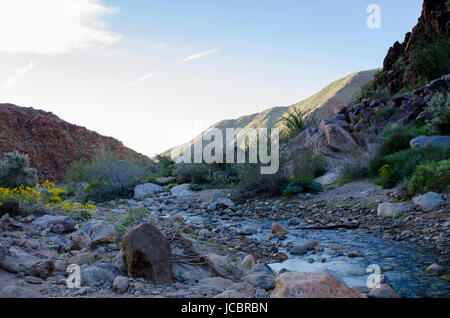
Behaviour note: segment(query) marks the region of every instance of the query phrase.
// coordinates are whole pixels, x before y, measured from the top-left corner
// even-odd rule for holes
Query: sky
[[[8,103],[50,111],[67,121],[121,140],[127,146],[150,157],[183,143],[218,121],[255,113],[276,106],[288,106],[311,96],[330,83],[354,72],[381,67],[387,51],[395,41],[403,41],[405,33],[411,30],[420,15],[422,0],[347,0],[343,1],[327,0],[145,0],[0,0],[0,103]],[[375,3],[380,10],[380,25],[369,27],[366,20],[376,12],[366,10]]]

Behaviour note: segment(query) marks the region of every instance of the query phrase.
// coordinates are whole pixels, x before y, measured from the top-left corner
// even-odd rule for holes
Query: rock
[[[143,202],[145,207],[150,207],[154,205],[155,204],[155,200],[151,198],[145,198]]]
[[[274,293],[274,298],[363,298],[363,295],[357,291],[349,287],[344,283],[326,272],[317,271],[312,273],[298,272],[290,272],[284,273],[277,278]]]
[[[435,263],[427,267],[426,271],[433,274],[442,275],[446,274],[446,271],[444,267],[439,265]]]
[[[165,191],[165,188],[161,186],[152,183],[148,183],[148,184],[139,185],[135,187],[134,192],[134,198],[138,200],[142,200],[146,197],[151,197],[158,193]]]
[[[127,266],[125,257],[123,251],[119,251],[113,259],[112,263],[119,268],[122,273],[127,273]]]
[[[317,178],[315,181],[321,184],[323,185],[321,186],[326,186],[334,184],[338,182],[340,177],[340,174],[335,172],[327,172],[326,174],[321,177]]]
[[[344,105],[339,105],[335,107],[334,112],[335,115],[341,114],[345,114],[347,110],[347,107]]]
[[[18,215],[19,215],[19,204],[16,202],[7,202],[0,204],[0,216],[2,216],[6,214],[9,214],[10,217],[14,217]]]
[[[350,153],[358,149],[357,144],[347,131],[341,127],[337,125],[327,125],[322,128],[326,136],[327,144],[328,148],[335,152],[340,153]]]
[[[227,290],[218,295],[214,296],[214,298],[235,298],[233,299],[240,298],[249,298],[249,297],[237,291],[233,290]]]
[[[415,207],[409,204],[401,203],[394,204],[396,203],[382,203],[378,205],[377,214],[377,215],[381,217],[392,216],[396,216],[412,211]]]
[[[278,223],[273,223],[271,226],[271,232],[273,235],[284,236],[282,235],[286,235],[290,232],[287,229]]]
[[[247,268],[252,268],[256,263],[254,258],[253,255],[247,255],[244,259],[241,264],[242,267]]]
[[[372,288],[367,295],[370,298],[400,298],[400,297],[395,291],[392,287],[386,284],[381,284],[381,288]]]
[[[215,202],[211,203],[210,203],[207,208],[208,211],[212,212],[216,210],[217,208],[217,203]]]
[[[202,239],[208,239],[212,237],[214,235],[207,229],[201,229],[199,232],[199,238]]]
[[[70,235],[70,239],[72,243],[71,249],[74,250],[81,250],[85,248],[88,248],[92,243],[91,239],[88,234],[80,230],[78,230]]]
[[[347,254],[347,257],[350,258],[356,258],[363,257],[363,255],[357,252],[351,252]]]
[[[167,177],[165,178],[161,178],[157,179],[157,180],[159,184],[164,186],[165,185],[166,185],[176,182],[176,177]]]
[[[425,90],[425,94],[432,94],[439,91],[448,90],[450,87],[450,80],[447,79],[446,76],[442,76],[444,77],[434,80],[428,84],[426,89]]]
[[[173,275],[177,280],[181,282],[190,281],[198,281],[204,278],[213,276],[211,272],[204,266],[197,266],[183,263],[179,262],[174,262],[172,266]]]
[[[133,277],[145,277],[157,284],[170,284],[172,281],[172,266],[170,252],[170,246],[168,242],[164,237],[158,228],[148,223],[143,223],[125,235],[122,242],[123,251],[126,259],[128,273]]]
[[[273,259],[278,262],[283,262],[287,260],[288,258],[289,257],[285,254],[281,252],[279,252],[273,256]]]
[[[194,195],[198,204],[203,203],[212,203],[217,201],[218,199],[223,198],[221,191],[217,190],[202,190],[204,191],[196,192]]]
[[[192,196],[194,193],[195,192],[189,189],[190,185],[191,184],[183,184],[174,187],[170,190],[172,195],[177,197],[181,197]]]
[[[119,276],[115,278],[112,285],[115,292],[119,294],[123,294],[129,289],[130,285],[129,279],[127,277],[121,276]]]
[[[224,208],[228,208],[234,211],[236,210],[236,206],[234,202],[231,200],[227,198],[219,198],[217,201],[218,205]]]
[[[87,267],[82,269],[81,276],[81,280],[83,285],[87,285],[91,287],[104,286],[104,285],[109,286],[113,283],[116,277],[120,275],[120,271],[117,267],[112,264],[99,262]]]
[[[96,247],[99,245],[105,245],[110,243],[114,243],[118,238],[119,234],[115,228],[112,224],[102,220],[93,220],[86,223],[81,227],[81,231],[85,232],[91,239],[91,243],[90,247]]]
[[[232,280],[220,277],[208,277],[200,280],[196,286],[200,286],[211,289],[214,289],[219,293],[224,291],[235,283]]]
[[[39,285],[39,284],[43,284],[45,281],[41,278],[36,277],[32,276],[26,276],[24,279],[24,281],[30,284]]]
[[[411,148],[419,148],[424,147],[428,145],[438,146],[439,147],[443,147],[450,146],[450,136],[420,136],[411,140],[410,143]]]
[[[53,262],[46,260],[42,260],[32,255],[25,252],[20,248],[15,246],[12,246],[8,248],[1,243],[0,244],[0,268],[13,273],[24,273],[30,276],[36,276],[42,278],[47,278],[52,275],[55,268],[55,266]]]
[[[316,241],[312,241],[303,244],[299,246],[295,246],[289,250],[289,253],[293,255],[303,255],[310,251],[314,250],[320,244]]]
[[[404,101],[409,101],[411,98],[411,96],[404,94],[396,94],[398,95],[394,95],[392,98],[393,101],[397,107],[400,107]]]
[[[12,285],[5,288],[0,292],[0,298],[40,298],[39,294],[33,291],[16,285]]]
[[[275,286],[275,278],[273,274],[269,274],[260,272],[255,272],[243,277],[240,281],[246,282],[254,286],[255,287],[259,287],[264,289],[267,290],[273,289]]]
[[[63,234],[73,232],[75,229],[75,222],[70,217],[64,216],[45,215],[40,217],[32,222],[32,225],[39,226],[43,229],[50,228],[52,232],[59,234]]]
[[[81,253],[76,255],[72,257],[68,260],[68,264],[76,264],[80,266],[86,264],[93,264],[96,260],[97,258],[95,253],[91,252],[86,252],[88,253]]]
[[[299,225],[302,223],[301,219],[297,217],[294,217],[289,219],[287,224],[292,226]]]
[[[254,265],[251,270],[252,273],[263,273],[267,274],[272,275],[274,274],[273,270],[266,264],[264,263],[260,263],[255,265]]]
[[[255,228],[251,227],[247,227],[243,229],[238,232],[239,235],[245,236],[249,236],[257,233],[259,231]]]
[[[428,193],[421,195],[417,196],[412,199],[414,203],[420,207],[423,211],[428,212],[432,211],[436,209],[440,206],[443,201],[442,197],[440,194],[432,192],[428,192]]]

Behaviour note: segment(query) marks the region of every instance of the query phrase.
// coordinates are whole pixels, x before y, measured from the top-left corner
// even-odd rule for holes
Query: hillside
[[[316,114],[320,118],[326,119],[332,116],[335,107],[342,104],[347,105],[359,94],[360,88],[370,82],[377,70],[367,70],[369,71],[357,72],[336,81],[327,86],[317,93],[309,98],[291,106],[270,108],[260,113],[240,117],[240,118],[222,121],[208,128],[205,132],[217,127],[224,133],[226,128],[241,128],[245,129],[254,128],[273,128],[278,126],[277,120],[286,112],[294,108],[298,108],[303,112],[308,115]],[[186,147],[191,146],[200,139],[202,135],[196,137],[192,140],[180,146],[168,150],[162,155],[181,154]],[[172,156],[177,158],[177,155]]]
[[[106,137],[82,127],[71,124],[48,112],[31,108],[25,108],[10,104],[0,104],[0,158],[4,153],[16,150],[29,155],[32,167],[36,168],[41,178],[57,181],[62,181],[64,173],[69,164],[80,159],[89,160],[101,150],[110,150],[120,158],[129,158],[133,160],[148,160],[148,158],[126,147],[119,141],[110,137]]]

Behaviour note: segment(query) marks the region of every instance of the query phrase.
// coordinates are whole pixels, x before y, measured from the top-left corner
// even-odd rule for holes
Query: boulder
[[[269,274],[260,272],[255,272],[245,276],[241,279],[241,281],[246,282],[252,285],[252,286],[261,288],[267,290],[273,289],[275,286],[275,277],[273,274]]]
[[[59,234],[71,233],[71,232],[75,231],[75,223],[73,219],[69,217],[64,216],[45,215],[37,219],[32,222],[33,225],[41,227],[43,229],[50,228],[52,232]]]
[[[121,276],[117,276],[114,280],[112,285],[115,292],[119,294],[123,294],[129,289],[130,285],[129,279],[127,277]]]
[[[0,268],[13,273],[25,273],[26,275],[39,277],[44,279],[49,277],[53,274],[55,267],[54,263],[48,260],[43,260],[37,257],[32,255],[25,252],[19,247],[14,246],[8,247],[0,243]]]
[[[176,182],[176,177],[164,177],[166,178],[161,178],[157,179],[158,183],[161,185],[166,185]]]
[[[90,287],[107,286],[111,286],[113,283],[116,277],[120,275],[120,270],[116,266],[112,264],[99,262],[87,267],[82,269],[81,276],[82,285],[86,285]]]
[[[372,288],[367,295],[370,298],[400,298],[400,297],[390,285],[386,284],[381,284],[381,288]]]
[[[356,143],[347,131],[341,127],[337,125],[331,124],[333,125],[327,125],[322,128],[325,134],[327,142],[327,145],[332,151],[340,153],[349,153],[359,148]]]
[[[435,263],[427,267],[426,271],[429,273],[440,275],[444,275],[446,273],[446,269],[442,266],[439,265]]]
[[[161,186],[152,183],[148,183],[148,184],[139,185],[135,187],[134,192],[134,198],[139,200],[143,200],[145,197],[149,197],[153,196],[158,193],[165,191],[165,188]]]
[[[397,216],[411,211],[415,208],[412,205],[404,203],[382,203],[378,205],[377,214],[377,215],[381,217],[384,217],[389,216],[387,217]]]
[[[363,298],[363,295],[357,291],[349,287],[344,283],[326,272],[317,271],[312,273],[298,272],[288,272],[284,273],[277,278],[274,293],[274,298]]]
[[[189,189],[190,185],[191,184],[183,184],[174,187],[170,190],[172,195],[177,197],[181,197],[192,196],[194,193],[195,192]]]
[[[126,260],[128,273],[133,277],[145,277],[157,284],[170,284],[172,281],[172,267],[169,242],[164,237],[158,228],[148,223],[143,223],[125,235],[122,242],[123,251]]]
[[[72,243],[72,245],[71,249],[74,250],[81,250],[85,248],[88,248],[92,243],[92,241],[88,234],[80,230],[78,230],[70,235],[70,239]]]
[[[315,248],[319,246],[319,243],[316,241],[310,241],[312,242],[307,242],[301,245],[297,246],[294,247],[289,250],[289,253],[293,255],[303,255],[310,251],[314,250]]]
[[[411,140],[410,143],[411,148],[419,148],[424,147],[428,145],[438,146],[439,147],[443,147],[450,146],[450,136],[420,136]]]
[[[432,192],[428,192],[428,193],[421,195],[417,196],[412,199],[414,203],[420,207],[423,211],[428,212],[432,211],[436,209],[440,206],[443,201],[443,199],[441,195],[437,193]]]
[[[103,245],[113,243],[117,240],[119,235],[113,224],[107,222],[102,220],[93,220],[86,223],[82,226],[80,230],[85,233],[90,237],[91,241],[90,247],[95,247],[99,245]]]
[[[253,256],[254,255],[247,255],[244,259],[241,264],[244,268],[250,268],[254,266],[256,264],[255,259]]]
[[[225,291],[218,295],[214,296],[214,298],[231,298],[236,299],[249,298],[249,296],[243,294],[235,290],[225,290]]]
[[[86,264],[92,264],[96,261],[97,257],[95,253],[91,252],[86,252],[88,253],[81,253],[76,255],[72,257],[68,260],[68,264],[75,264],[80,266]]]
[[[273,235],[284,236],[282,235],[286,235],[290,232],[287,229],[278,223],[273,223],[271,226],[271,232]]]
[[[334,184],[338,182],[340,177],[340,174],[336,172],[327,172],[326,174],[321,177],[317,178],[315,181],[321,184],[323,185],[321,186],[326,186]]]
[[[231,200],[227,198],[220,198],[217,200],[217,204],[222,207],[224,208],[228,208],[234,211],[236,210],[236,206],[234,202]]]

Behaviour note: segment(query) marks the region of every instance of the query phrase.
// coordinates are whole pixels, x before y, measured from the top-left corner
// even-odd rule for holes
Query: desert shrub
[[[312,126],[315,126],[319,124],[320,120],[313,116],[308,117],[301,111],[297,108],[293,108],[295,109],[290,110],[279,119],[278,122],[283,125],[285,129],[282,131],[282,135],[280,137],[282,141],[287,141],[297,136],[302,132]]]
[[[369,164],[369,177],[377,178],[377,183],[385,188],[393,188],[400,182],[410,177],[418,166],[432,160],[438,161],[450,158],[450,147],[435,147],[430,145],[425,147],[405,150],[386,156],[380,156],[372,159]]]
[[[397,109],[396,107],[386,107],[376,112],[373,118],[373,123],[378,124],[383,122],[388,119],[394,114]]]
[[[70,165],[66,173],[66,183],[88,183],[83,189],[85,197],[84,200],[90,200],[98,202],[102,202],[119,198],[126,198],[132,196],[134,187],[139,184],[144,183],[149,179],[151,173],[146,165],[138,165],[126,160],[118,160],[114,154],[110,152],[106,152],[99,155],[97,159],[89,163],[81,162],[76,162]]]
[[[10,188],[16,188],[22,186],[33,186],[37,181],[37,173],[35,169],[29,167],[29,156],[26,154],[22,154],[16,151],[10,153],[6,153],[3,160],[0,163],[0,186]]]
[[[172,175],[175,168],[175,162],[168,156],[157,155],[156,157],[157,163],[159,167],[157,168],[158,172],[158,174],[162,177],[167,177]]]
[[[450,41],[447,39],[439,39],[422,47],[418,53],[415,59],[413,64],[418,75],[422,78],[428,81],[431,81],[449,73],[450,73]]]
[[[325,156],[321,154],[315,154],[310,150],[306,149],[301,151],[295,151],[292,158],[293,164],[293,174],[298,177],[306,177],[315,178],[319,177],[323,175],[327,172],[328,164]]]
[[[367,163],[362,161],[357,161],[348,165],[342,169],[340,174],[339,183],[340,185],[367,178],[369,174],[368,167]]]
[[[403,150],[410,148],[410,142],[416,135],[414,128],[408,126],[404,126],[395,124],[386,128],[383,135],[384,137],[384,141],[381,149],[380,156],[386,156],[397,152]]]
[[[450,104],[447,92],[441,92],[437,93],[431,98],[429,110],[432,114],[433,118],[427,123],[427,127],[428,127],[431,133],[439,135],[450,135]]]
[[[180,163],[182,164],[177,164],[173,172],[174,176],[175,176],[178,183],[192,183],[201,185],[202,184],[206,184],[211,177],[211,176],[216,170],[212,165],[204,164],[198,164]]]
[[[439,192],[448,192],[450,189],[450,159],[446,159],[441,161],[431,161],[421,165],[416,168],[413,174],[407,183],[407,187],[410,194],[413,195],[420,193],[425,193],[430,191]]]
[[[293,177],[289,183],[286,186],[283,192],[284,195],[289,196],[301,193],[317,193],[323,190],[323,188],[321,184],[317,182],[312,178],[304,177]]]
[[[382,85],[383,82],[387,75],[387,72],[380,70],[374,75],[373,80],[367,84],[361,87],[361,91],[355,101],[350,105],[360,103],[365,100],[374,99],[379,99],[383,102],[386,102],[390,97],[389,90]]]
[[[201,191],[205,188],[197,184],[193,184],[191,183],[188,188],[193,191]]]

